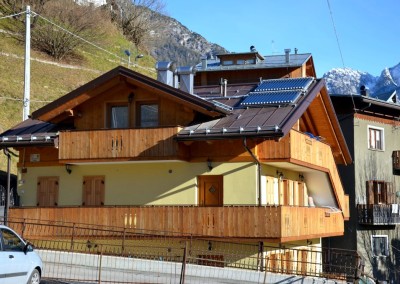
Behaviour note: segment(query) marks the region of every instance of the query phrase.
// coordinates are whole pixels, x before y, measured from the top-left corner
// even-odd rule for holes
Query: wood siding
[[[173,232],[183,235],[190,234],[200,236],[210,236],[218,238],[230,238],[259,239],[282,242],[308,239],[312,238],[342,235],[344,230],[343,216],[339,214],[328,214],[329,209],[323,208],[296,207],[290,206],[269,206],[257,207],[253,206],[205,207],[177,206],[156,206],[152,207],[92,207],[38,208],[11,208],[9,217],[12,218],[41,220],[42,224],[49,220],[57,220],[61,222],[67,222],[91,224],[101,224],[105,226]],[[39,237],[43,232],[37,232]]]
[[[331,180],[334,190],[334,192],[345,218],[349,218],[348,199],[344,193],[343,187],[341,181],[336,165],[334,157],[330,146],[295,130],[291,130],[289,134],[278,142],[271,140],[265,140],[257,146],[257,154],[260,160],[265,163],[277,161],[286,161],[295,164],[308,167],[327,172]]]
[[[59,142],[59,159],[63,162],[85,160],[112,159],[128,159],[139,160],[148,159],[152,160],[161,159],[176,159],[181,156],[178,150],[178,145],[174,140],[175,135],[181,129],[178,127],[171,127],[169,128],[143,129],[125,129],[103,130],[79,131],[68,131],[60,133]]]

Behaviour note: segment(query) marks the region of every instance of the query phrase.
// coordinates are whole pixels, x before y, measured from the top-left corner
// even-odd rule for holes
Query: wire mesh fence
[[[266,245],[262,242],[245,243],[203,238],[189,235],[183,236],[168,232],[157,232],[133,229],[104,227],[91,225],[16,219],[8,221],[8,225],[33,244],[41,256],[45,265],[43,276],[46,279],[54,279],[78,283],[273,283],[299,281],[303,283],[343,283],[354,279],[357,268],[357,253],[352,251],[334,250],[326,250],[318,246],[299,246],[294,244]]]

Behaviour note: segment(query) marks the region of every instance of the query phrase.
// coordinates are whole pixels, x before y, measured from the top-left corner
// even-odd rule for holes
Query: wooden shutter
[[[393,169],[396,170],[400,170],[400,151],[393,151],[392,153],[393,165]]]
[[[85,176],[87,177],[83,177],[83,181],[82,200],[83,200],[82,205],[87,206],[100,206],[104,205],[105,201],[105,177],[103,176]]]
[[[366,188],[367,204],[374,204],[374,182],[372,181],[366,181]]]
[[[390,182],[386,182],[384,186],[385,189],[384,189],[386,196],[386,204],[394,204],[395,202],[395,195],[393,187],[393,184]]]
[[[59,188],[59,177],[55,176],[56,177],[38,177],[37,186],[37,206],[58,206]]]

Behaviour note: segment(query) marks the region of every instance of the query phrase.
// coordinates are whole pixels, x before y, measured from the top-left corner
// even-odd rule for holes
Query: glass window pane
[[[158,126],[158,105],[156,104],[144,104],[140,106],[140,126],[143,127],[154,127]]]
[[[17,236],[12,232],[6,229],[3,229],[2,231],[4,246],[4,250],[9,251],[23,251],[24,245],[24,244],[18,236]]]
[[[113,128],[127,128],[129,127],[128,118],[128,107],[126,106],[112,106],[111,109],[111,116],[110,127]]]

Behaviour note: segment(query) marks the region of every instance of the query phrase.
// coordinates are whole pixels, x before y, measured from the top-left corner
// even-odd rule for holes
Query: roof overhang
[[[37,110],[32,113],[32,118],[35,119],[45,121],[50,121],[56,117],[77,106],[97,95],[124,82],[135,86],[144,87],[151,89],[156,90],[159,95],[168,97],[186,104],[195,110],[212,117],[215,117],[228,114],[230,112],[225,109],[223,109],[195,95],[190,94],[165,84],[134,71],[121,66],[119,66],[62,97]]]

